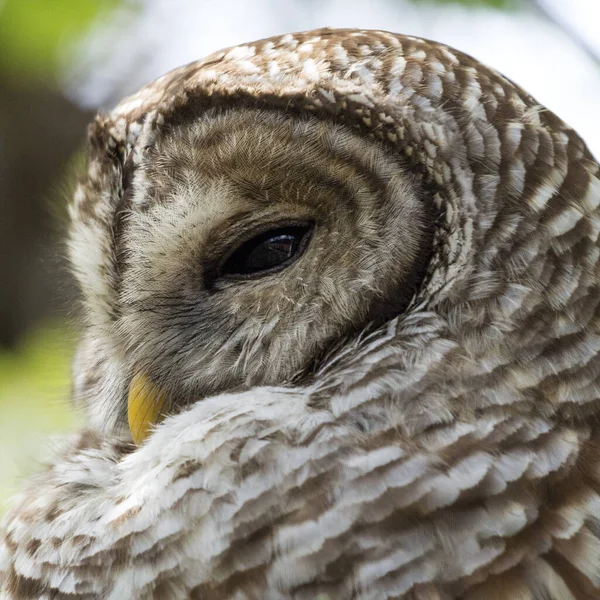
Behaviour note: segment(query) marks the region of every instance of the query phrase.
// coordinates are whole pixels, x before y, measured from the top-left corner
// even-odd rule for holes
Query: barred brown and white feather
[[[75,400],[86,408],[90,424],[16,500],[6,518],[0,545],[0,598],[415,599],[590,599],[600,597],[600,244],[600,168],[576,133],[514,84],[466,55],[437,43],[380,31],[321,30],[273,38],[226,50],[165,75],[91,125],[88,173],[72,204],[71,256],[84,296],[87,329],[75,364]],[[223,263],[247,232],[264,231],[265,224],[311,223],[310,242],[291,266],[256,279],[222,277]],[[133,375],[145,371],[167,396],[167,417],[138,449],[132,445],[126,425],[127,395]]]

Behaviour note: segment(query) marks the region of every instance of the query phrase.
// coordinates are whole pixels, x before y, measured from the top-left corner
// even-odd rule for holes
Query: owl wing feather
[[[167,419],[138,451],[85,432],[18,498],[8,518],[0,553],[1,590],[5,598],[353,598],[484,598],[592,598],[598,587],[597,486],[590,427],[558,425],[551,419],[498,413],[479,419],[442,422],[414,436],[407,435],[405,415],[383,410],[390,400],[385,392],[375,402],[374,385],[357,383],[351,393],[333,394],[329,406],[319,408],[320,389],[297,390],[266,388],[208,399],[182,414]],[[454,352],[449,342],[413,339],[423,345],[423,360],[430,351]],[[384,355],[398,341],[378,339],[368,360]],[[397,374],[377,383],[411,396],[410,390],[401,391],[403,376]]]

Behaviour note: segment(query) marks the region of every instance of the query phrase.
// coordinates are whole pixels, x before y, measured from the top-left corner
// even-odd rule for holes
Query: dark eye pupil
[[[230,257],[226,262],[222,270],[224,275],[247,275],[263,273],[274,269],[285,264],[296,256],[304,247],[304,243],[310,228],[309,226],[289,226],[268,231],[242,244]]]
[[[291,234],[281,234],[264,241],[250,251],[245,261],[245,268],[251,271],[264,270],[276,266],[289,259],[294,253],[298,245],[299,240]]]

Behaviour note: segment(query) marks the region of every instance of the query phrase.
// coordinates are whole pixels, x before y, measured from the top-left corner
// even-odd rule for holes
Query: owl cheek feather
[[[161,413],[165,403],[165,398],[158,387],[143,373],[139,373],[133,377],[130,384],[128,398],[128,420],[131,433],[133,440],[137,445],[141,444],[148,435],[151,429],[161,418]]]

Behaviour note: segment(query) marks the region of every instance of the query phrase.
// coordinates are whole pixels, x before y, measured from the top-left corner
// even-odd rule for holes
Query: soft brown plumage
[[[376,31],[323,30],[269,39],[228,50],[165,75],[91,125],[88,173],[72,204],[71,257],[85,297],[87,328],[75,365],[75,400],[86,408],[90,426],[25,490],[6,519],[0,550],[0,598],[270,598],[555,599],[600,598],[599,261],[600,169],[577,134],[515,85],[465,55],[433,42]],[[271,226],[306,224],[308,241],[283,268],[255,277],[229,277],[223,266],[241,242]],[[141,371],[165,394],[167,418],[140,448],[132,448],[125,420],[129,382]]]

